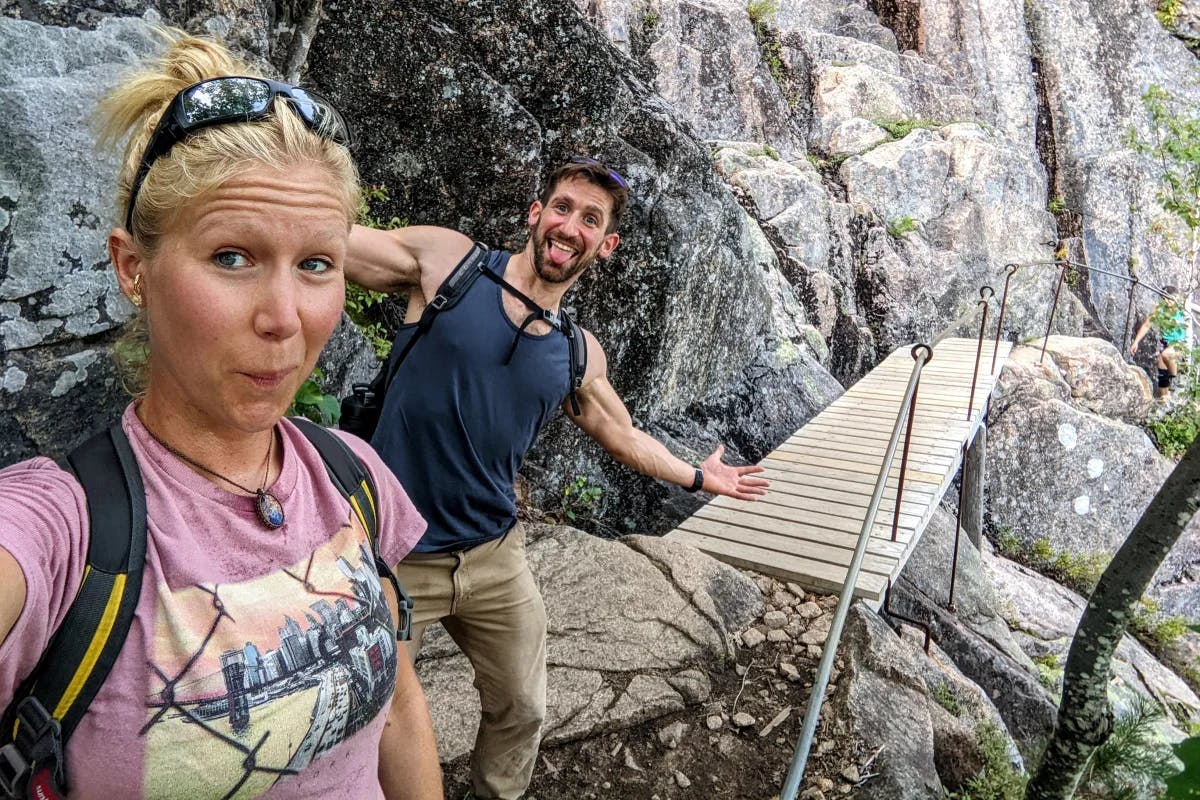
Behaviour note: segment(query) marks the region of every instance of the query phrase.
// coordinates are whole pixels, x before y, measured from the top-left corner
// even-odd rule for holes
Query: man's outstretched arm
[[[580,415],[572,415],[569,401],[562,406],[568,417],[619,462],[644,474],[685,487],[691,487],[695,477],[695,467],[672,454],[661,442],[635,427],[627,408],[607,379],[605,354],[593,336],[587,332],[588,366],[584,385],[579,392]],[[760,466],[730,466],[721,461],[725,446],[720,445],[699,465],[704,475],[702,490],[710,493],[725,495],[744,500],[754,500],[765,493],[770,482],[752,475],[764,471]]]

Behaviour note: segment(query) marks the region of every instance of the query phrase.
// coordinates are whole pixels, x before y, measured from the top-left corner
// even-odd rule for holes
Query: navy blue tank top
[[[418,340],[399,369],[388,391],[372,444],[399,479],[429,526],[415,550],[420,553],[460,550],[500,537],[515,523],[516,515],[514,480],[525,455],[541,429],[560,407],[570,390],[569,356],[566,338],[555,329],[541,336],[524,332],[511,363],[503,363],[519,329],[504,312],[500,285],[480,276],[453,308],[439,313],[430,329]],[[510,258],[508,252],[492,252],[487,266],[502,276]],[[402,349],[415,332],[415,323],[400,327],[392,348]]]

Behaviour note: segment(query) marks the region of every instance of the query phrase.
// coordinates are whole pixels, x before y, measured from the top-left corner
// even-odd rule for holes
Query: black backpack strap
[[[373,385],[372,390],[381,401],[394,378],[396,372],[415,344],[431,327],[438,314],[453,307],[484,270],[490,250],[477,241],[440,285],[435,295],[426,305],[418,321],[416,330],[404,347],[397,353],[390,354],[376,381],[378,386]]]
[[[76,597],[34,671],[17,689],[12,703],[4,713],[0,741],[8,744],[0,751],[0,791],[12,792],[30,781],[43,790],[65,792],[67,788],[64,747],[113,667],[132,623],[140,596],[146,546],[146,501],[140,470],[120,423],[86,441],[67,457],[67,463],[85,490],[89,522],[88,560]]]
[[[302,417],[292,417],[291,420],[317,450],[321,456],[330,478],[341,494],[347,499],[367,534],[378,574],[389,581],[397,592],[400,620],[397,630],[397,639],[402,641],[411,638],[412,602],[401,586],[390,567],[379,555],[376,488],[369,472],[359,457],[337,436],[322,426]]]
[[[578,417],[581,413],[577,395],[578,390],[582,387],[586,371],[587,361],[587,347],[586,338],[582,329],[575,324],[565,310],[560,312],[563,332],[567,339],[570,367],[570,383],[569,398],[573,415]]]

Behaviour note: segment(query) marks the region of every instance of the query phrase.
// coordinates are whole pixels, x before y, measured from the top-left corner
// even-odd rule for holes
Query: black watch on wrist
[[[689,492],[694,493],[698,491],[702,488],[704,480],[704,475],[703,470],[697,467],[695,470],[695,474],[694,479],[691,485],[684,488]]]

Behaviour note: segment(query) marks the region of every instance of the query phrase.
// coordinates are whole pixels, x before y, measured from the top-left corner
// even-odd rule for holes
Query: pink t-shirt
[[[114,667],[68,744],[67,760],[72,800],[128,798],[382,797],[377,775],[379,741],[395,677],[397,645],[366,535],[349,505],[329,480],[319,453],[289,420],[281,421],[282,471],[270,491],[282,502],[287,520],[279,530],[268,530],[257,519],[252,498],[231,493],[198,475],[151,438],[130,406],[121,420],[141,469],[147,497],[148,523],[145,570],[136,617]],[[18,683],[32,670],[64,616],[81,580],[87,552],[87,516],[83,492],[74,477],[47,459],[37,458],[0,470],[0,546],[15,556],[28,585],[23,611],[0,650],[0,709],[7,707]],[[364,441],[341,435],[367,466],[377,486],[380,555],[394,565],[414,546],[426,526],[398,482]]]

